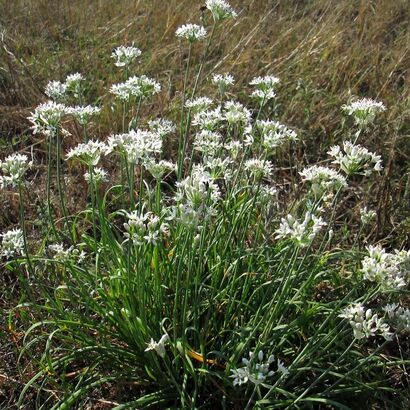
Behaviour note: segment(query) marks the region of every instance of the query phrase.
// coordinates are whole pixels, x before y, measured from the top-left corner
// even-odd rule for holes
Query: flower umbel
[[[338,164],[343,171],[349,176],[356,174],[360,174],[368,176],[374,171],[380,171],[383,169],[382,165],[382,161],[380,156],[370,152],[365,148],[359,145],[355,145],[349,141],[345,141],[343,144],[343,151],[340,146],[332,146],[328,154],[336,159],[332,163]]]
[[[118,46],[113,52],[111,56],[112,58],[116,59],[115,65],[120,68],[128,66],[137,58],[141,55],[141,50],[136,47],[132,46]]]
[[[278,358],[277,364],[277,371],[269,370],[275,360],[273,355],[270,355],[264,363],[264,355],[263,351],[259,351],[257,357],[254,352],[249,352],[249,359],[245,358],[242,359],[243,367],[231,369],[232,373],[230,377],[234,379],[232,384],[235,386],[240,386],[249,382],[258,385],[265,382],[267,378],[271,377],[278,372],[284,375],[288,374],[288,370]]]
[[[24,250],[24,244],[23,231],[20,229],[14,229],[6,232],[0,235],[2,237],[2,241],[0,249],[0,256],[7,258],[11,258],[17,255],[23,254]]]
[[[204,27],[196,24],[186,24],[179,27],[176,31],[176,36],[180,38],[184,38],[186,39],[191,43],[201,40],[205,38],[206,38],[207,33]]]
[[[27,169],[31,168],[32,164],[32,161],[28,161],[28,156],[16,153],[11,155],[7,157],[2,162],[0,159],[0,169],[4,175],[0,175],[0,188],[3,189],[8,186],[16,187],[22,179]]]
[[[145,353],[146,352],[153,350],[162,358],[164,358],[166,353],[165,346],[169,340],[169,338],[168,334],[164,334],[157,343],[151,338],[150,342],[146,344],[149,346],[145,349]]]
[[[208,10],[210,10],[212,14],[215,21],[218,21],[223,20],[229,18],[236,18],[237,14],[229,4],[224,0],[206,0],[206,6]]]
[[[374,100],[367,98],[363,98],[342,106],[342,110],[346,112],[349,115],[353,117],[355,121],[359,126],[363,127],[374,121],[376,114],[382,112],[386,110],[386,108],[382,102],[378,102]]]

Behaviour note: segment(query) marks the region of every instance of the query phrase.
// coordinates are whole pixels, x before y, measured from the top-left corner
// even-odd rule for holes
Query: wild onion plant
[[[332,148],[326,163],[297,165],[302,170],[292,176],[294,184],[289,184],[290,173],[281,165],[282,153],[299,143],[296,131],[272,115],[280,82],[274,75],[249,79],[250,100],[240,102],[232,98],[233,75],[225,73],[202,79],[212,38],[220,27],[238,16],[225,0],[206,0],[206,6],[214,19],[210,30],[195,24],[184,25],[175,32],[188,52],[180,109],[173,120],[141,116],[141,106],[162,91],[159,83],[145,75],[135,75],[135,61],[142,52],[133,45],[117,47],[112,56],[125,81],[112,85],[110,101],[122,114],[122,127],[102,142],[91,137],[90,126],[104,108],[87,105],[84,83],[89,80],[76,73],[63,82],[51,81],[45,91],[51,100],[39,105],[30,118],[35,132],[46,136],[49,149],[47,195],[49,226],[41,246],[31,247],[24,226],[24,207],[20,227],[2,234],[1,254],[6,265],[24,276],[25,294],[14,312],[28,309],[34,321],[25,333],[22,357],[29,354],[37,370],[20,394],[19,405],[25,404],[28,392],[37,389],[36,409],[79,409],[91,394],[111,386],[128,387],[120,394],[110,396],[114,409],[157,408],[318,408],[321,404],[344,409],[366,402],[371,396],[393,392],[386,379],[387,369],[407,366],[410,361],[395,353],[403,332],[410,331],[410,312],[402,302],[409,283],[410,252],[403,250],[387,250],[377,244],[363,248],[361,234],[349,227],[350,236],[359,238],[346,249],[338,245],[339,231],[335,223],[340,203],[352,177],[366,181],[382,170],[381,157],[368,151],[360,138],[385,106],[368,99],[351,102],[342,108],[353,120],[351,138]],[[69,135],[63,124],[75,120],[82,129],[83,141],[65,154],[65,160],[81,168],[88,186],[88,207],[74,215],[66,208],[61,159],[61,138]],[[2,188],[18,188],[22,205],[25,193],[24,173],[31,165],[26,157],[15,155],[0,162]],[[205,44],[200,64],[191,81],[193,43]],[[205,80],[215,86],[214,97],[197,96]],[[61,212],[51,202],[52,179],[57,182]],[[178,146],[177,158],[165,158],[166,142]],[[374,220],[374,212],[364,209],[360,229]],[[114,180],[107,164],[120,170],[120,180]]]

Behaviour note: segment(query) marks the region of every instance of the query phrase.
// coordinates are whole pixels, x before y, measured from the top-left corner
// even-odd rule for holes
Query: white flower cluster
[[[245,161],[244,166],[245,171],[249,173],[250,175],[256,179],[258,179],[264,177],[268,177],[272,172],[273,166],[271,162],[267,160],[255,158],[253,158]]]
[[[112,85],[110,91],[115,95],[122,101],[128,101],[132,98],[147,98],[153,96],[161,91],[161,87],[159,83],[152,79],[144,75],[140,76],[133,76],[123,83],[120,83]]]
[[[87,171],[84,175],[84,177],[85,181],[89,183],[93,182],[94,184],[98,184],[109,181],[108,180],[108,176],[107,172],[103,169],[99,167],[94,167],[96,168],[92,168],[91,173]]]
[[[386,305],[383,309],[387,315],[388,319],[398,331],[403,331],[410,332],[410,309],[405,308],[395,303],[391,303],[393,304]]]
[[[236,18],[237,14],[229,4],[224,0],[206,0],[206,8],[211,11],[212,14],[215,21],[223,20],[229,18]]]
[[[17,255],[20,255],[24,253],[24,244],[23,231],[20,229],[14,229],[6,232],[0,235],[2,239],[0,250],[0,256],[7,258],[11,258]]]
[[[100,160],[102,155],[106,155],[109,151],[109,147],[104,143],[100,141],[95,141],[91,140],[86,143],[81,143],[69,151],[66,156],[67,159],[75,158],[79,160],[85,164],[89,166],[96,166]]]
[[[69,75],[68,75],[65,82],[55,81],[50,81],[46,86],[45,90],[45,94],[55,102],[63,101],[67,97],[70,92],[77,98],[81,90],[81,81],[83,80],[83,76],[79,73],[74,73]]]
[[[234,80],[233,76],[228,73],[224,73],[226,74],[215,74],[212,78],[212,83],[218,87],[219,91],[222,96],[225,94],[227,88],[233,85],[235,81]]]
[[[227,101],[224,105],[224,111],[223,115],[228,124],[231,125],[245,126],[248,125],[251,119],[251,112],[240,103],[233,101]]]
[[[185,103],[185,107],[191,110],[195,113],[201,112],[208,109],[211,105],[213,101],[209,98],[205,96],[203,97],[199,97],[192,99],[188,99]]]
[[[352,327],[355,339],[363,339],[378,335],[383,336],[386,340],[390,340],[392,335],[389,325],[381,318],[379,318],[377,314],[373,314],[371,309],[365,310],[362,304],[358,303],[341,310],[343,311],[339,315],[339,317],[347,319]]]
[[[222,158],[216,155],[212,157],[211,153],[209,156],[203,156],[203,162],[204,166],[210,173],[212,179],[217,179],[223,177],[225,181],[229,180],[233,177],[233,173],[231,167],[233,161],[228,157]]]
[[[73,246],[68,247],[70,248],[65,248],[63,244],[58,243],[56,244],[52,244],[48,246],[48,250],[53,254],[53,259],[60,262],[66,262],[72,260],[79,262],[83,261],[86,255],[84,251],[80,251]]]
[[[221,107],[219,106],[212,110],[202,110],[196,113],[194,116],[192,123],[194,126],[198,126],[201,129],[206,129],[211,131],[215,129],[221,122],[223,122],[224,118]]]
[[[88,124],[91,118],[94,116],[99,114],[101,110],[99,107],[96,107],[88,105],[87,106],[83,106],[67,107],[66,113],[71,115],[75,118],[76,118],[79,123],[79,124],[84,125]]]
[[[136,47],[132,46],[118,46],[113,52],[111,56],[112,58],[116,59],[115,65],[118,67],[124,67],[128,66],[137,58],[141,55],[141,50]]]
[[[276,239],[286,238],[290,238],[294,241],[300,246],[304,247],[309,245],[313,240],[322,227],[327,225],[322,218],[316,216],[308,211],[305,215],[303,221],[299,221],[291,215],[289,215],[285,218],[282,218],[279,228],[276,231]]]
[[[60,101],[64,99],[67,89],[67,88],[66,84],[59,81],[54,80],[49,82],[48,83],[45,88],[45,94],[54,101]]]
[[[67,112],[67,108],[65,105],[51,101],[47,102],[39,105],[31,115],[28,119],[32,122],[33,126],[32,128],[34,134],[39,133],[43,133],[48,136],[52,136],[55,135],[60,125],[61,120]]]
[[[326,167],[314,165],[307,168],[300,172],[300,174],[304,181],[309,181],[311,185],[312,192],[316,195],[320,195],[327,192],[337,190],[346,187],[346,178],[334,170]]]
[[[346,112],[348,115],[352,116],[357,124],[362,127],[374,121],[377,113],[387,110],[383,103],[367,98],[363,98],[342,106],[342,110]]]
[[[176,36],[180,38],[184,38],[186,39],[191,43],[201,40],[205,38],[206,38],[207,33],[204,27],[196,24],[187,24],[180,26],[176,31]]]
[[[297,141],[298,138],[296,132],[290,129],[285,125],[273,120],[258,120],[256,125],[261,135],[261,140],[262,144],[266,149],[271,150],[276,148],[282,145],[288,141]]]
[[[156,132],[137,129],[124,134],[115,135],[108,138],[109,151],[118,150],[125,155],[129,163],[137,164],[146,162],[151,160],[152,156],[161,152],[163,143],[160,135]]]
[[[0,189],[3,189],[8,186],[15,187],[20,183],[25,173],[32,165],[32,161],[28,161],[28,156],[16,153],[10,155],[3,160],[4,161],[0,160],[0,169],[4,175],[0,175]]]
[[[363,225],[368,225],[371,221],[375,219],[377,215],[375,211],[373,210],[368,210],[367,207],[365,207],[361,209],[360,212],[361,221]]]
[[[205,129],[197,133],[194,140],[193,145],[194,149],[202,153],[205,159],[206,158],[217,156],[222,148],[222,135],[216,132],[210,131]]]
[[[177,189],[176,202],[184,203],[195,210],[206,207],[208,203],[211,207],[219,201],[221,194],[218,186],[214,181],[208,171],[206,171],[202,165],[198,164],[194,165],[190,175],[181,181],[176,183]]]
[[[163,118],[159,118],[154,120],[150,120],[148,123],[149,130],[156,133],[162,138],[176,131],[176,127],[174,123],[171,121]]]
[[[278,77],[268,75],[263,77],[257,77],[253,78],[249,84],[256,88],[251,95],[261,102],[265,102],[276,97],[276,93],[275,91],[277,85],[280,81]]]
[[[150,172],[155,179],[160,180],[167,172],[171,172],[176,170],[176,164],[166,160],[161,160],[157,161],[153,160],[149,160],[143,163],[146,169]]]
[[[343,144],[343,151],[340,146],[333,146],[328,153],[331,156],[335,158],[335,159],[332,163],[338,164],[343,171],[349,176],[356,174],[368,176],[374,171],[379,171],[383,170],[381,157],[373,153],[369,152],[366,148],[359,145],[355,145],[349,141],[345,141]]]
[[[268,356],[266,363],[264,360],[264,355],[263,351],[259,351],[258,355],[255,355],[253,351],[249,353],[249,359],[245,358],[241,359],[244,366],[236,369],[231,369],[232,374],[229,376],[234,379],[233,381],[233,386],[240,386],[249,382],[258,385],[265,382],[267,378],[272,377],[277,372],[281,373],[282,375],[286,375],[290,372],[278,358],[277,363],[277,370],[269,370],[275,359],[273,355]]]
[[[128,219],[126,223],[123,224],[126,231],[124,235],[127,239],[132,241],[134,245],[138,245],[151,244],[156,245],[161,238],[162,235],[168,233],[168,224],[164,222],[157,216],[150,212],[143,214],[138,211],[128,212],[124,211],[124,213]]]
[[[379,283],[383,291],[392,290],[397,290],[405,287],[408,280],[410,269],[410,251],[399,251],[397,250],[393,253],[388,253],[380,246],[371,246],[367,247],[369,255],[364,258],[362,262],[362,271],[365,279],[374,282]]]
[[[84,80],[84,78],[79,72],[68,75],[66,78],[66,82],[65,83],[67,87],[67,89],[71,91],[75,91],[78,87],[80,83]]]
[[[169,340],[170,339],[168,334],[164,334],[157,343],[151,338],[150,342],[146,344],[149,346],[145,349],[145,352],[152,351],[152,350],[156,352],[161,358],[164,358],[166,353],[165,347]]]

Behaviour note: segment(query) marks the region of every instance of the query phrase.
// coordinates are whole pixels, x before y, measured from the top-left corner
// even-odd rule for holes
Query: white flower
[[[251,115],[250,111],[241,104],[241,103],[233,101],[227,101],[224,106],[224,116],[229,125],[240,125],[245,126],[249,123],[251,119]]]
[[[213,180],[209,172],[205,170],[203,166],[195,164],[189,176],[181,181],[176,183],[177,187],[177,194],[176,198],[177,202],[184,202],[194,209],[197,209],[205,205],[209,202],[212,207],[220,198],[221,194],[218,185]]]
[[[245,358],[242,359],[243,367],[231,369],[231,378],[233,378],[233,386],[240,386],[249,382],[253,383],[255,386],[265,382],[267,378],[272,377],[276,372],[273,370],[269,370],[274,361],[274,357],[272,354],[268,357],[266,362],[264,362],[264,353],[260,350],[257,356],[252,352],[249,353],[249,359]],[[284,375],[288,374],[288,370],[278,358],[277,365],[277,371]]]
[[[68,75],[66,78],[65,84],[67,92],[71,92],[74,96],[76,98],[78,98],[81,92],[81,83],[84,79],[82,75],[79,73],[75,73]]]
[[[400,306],[396,303],[391,303],[393,304],[387,304],[383,309],[387,315],[390,319],[394,318],[396,311],[396,309]]]
[[[113,136],[108,139],[109,151],[118,150],[126,156],[128,162],[137,164],[142,161],[146,161],[152,157],[152,156],[161,152],[163,143],[161,137],[158,133],[150,131],[137,129],[138,130],[132,130],[128,133]]]
[[[363,98],[342,106],[342,110],[343,110],[349,115],[353,117],[356,123],[360,126],[365,126],[370,123],[374,121],[377,113],[387,110],[383,103],[367,98]]]
[[[152,174],[154,178],[158,180],[162,178],[164,174],[168,172],[175,171],[176,169],[176,164],[173,163],[169,161],[163,160],[161,160],[157,162],[153,160],[148,160],[148,161],[144,163],[144,165],[148,171]]]
[[[347,319],[352,327],[355,340],[356,339],[363,339],[378,335],[383,336],[386,340],[390,340],[392,335],[389,327],[377,314],[373,314],[371,309],[365,310],[362,304],[357,303],[342,310],[338,317]]]
[[[233,161],[229,158],[222,158],[217,156],[213,157],[214,156],[210,156],[203,159],[204,167],[210,171],[211,178],[214,179],[222,178],[222,177],[226,180],[230,180],[233,176],[232,172],[229,168]]]
[[[127,81],[128,84],[131,89],[135,90],[135,95],[139,97],[150,97],[160,92],[161,88],[160,84],[154,80],[144,75],[138,77],[134,76],[129,78]]]
[[[208,109],[212,103],[213,102],[210,98],[206,97],[198,97],[194,99],[188,99],[185,103],[185,107],[192,110],[192,111],[196,113],[201,112]]]
[[[130,212],[123,211],[127,218],[127,222],[123,224],[126,231],[124,235],[127,239],[132,241],[134,245],[140,245],[151,244],[156,245],[161,238],[162,235],[168,232],[168,224],[164,222],[157,216],[150,212],[144,214],[137,211]]]
[[[92,175],[87,171],[84,175],[85,180],[90,184],[92,180],[94,182],[93,183],[97,184],[108,181],[108,176],[107,172],[103,169],[99,167],[94,167],[96,168],[92,168]]]
[[[148,347],[145,349],[145,353],[146,352],[153,350],[162,358],[164,358],[166,353],[165,346],[168,341],[169,341],[169,337],[168,334],[164,334],[159,341],[160,342],[156,342],[151,337],[151,339],[149,343],[147,343]]]
[[[229,377],[233,378],[233,386],[241,386],[242,384],[246,384],[249,380],[249,371],[247,367],[247,366],[241,368],[235,369],[237,368],[231,369],[231,373],[232,373]]]
[[[297,141],[298,138],[296,132],[290,129],[286,125],[282,124],[277,121],[269,120],[258,120],[256,125],[261,135],[261,142],[263,147],[269,150],[272,150],[282,145],[288,141]]]
[[[373,210],[368,210],[367,207],[365,207],[361,209],[360,210],[361,221],[363,225],[368,225],[371,221],[375,219],[377,215],[375,211]]]
[[[402,307],[395,303],[387,305],[383,308],[387,315],[389,320],[398,331],[403,331],[410,332],[410,309]]]
[[[85,125],[90,121],[91,117],[92,117],[100,113],[101,109],[100,108],[87,105],[88,106],[83,106],[67,107],[67,114],[73,115],[81,125]]]
[[[0,235],[2,237],[2,241],[0,249],[0,256],[7,258],[11,258],[17,255],[24,254],[24,244],[23,231],[20,229],[14,229],[6,232]]]
[[[208,208],[202,206],[197,209],[193,208],[192,204],[188,203],[182,203],[180,202],[175,205],[168,208],[169,214],[167,218],[168,221],[176,221],[180,225],[185,227],[189,229],[197,229],[198,231],[202,229],[202,224],[207,217],[211,215],[211,213],[207,212]]]
[[[202,130],[196,134],[193,144],[194,149],[198,151],[202,152],[205,157],[214,156],[218,154],[222,147],[222,137],[219,133],[207,130]]]
[[[222,122],[224,118],[222,114],[221,108],[219,105],[216,109],[208,111],[203,111],[197,112],[194,116],[192,123],[194,126],[198,126],[201,129],[206,129],[211,131],[215,129],[218,124]]]
[[[289,374],[289,370],[285,367],[283,362],[278,359],[277,358],[277,363],[278,371],[283,375],[285,376]]]
[[[226,89],[234,84],[234,80],[233,76],[228,73],[224,73],[226,74],[217,74],[212,77],[212,83],[218,87],[219,91],[222,96],[225,94]]]
[[[108,148],[106,144],[100,141],[95,141],[91,140],[86,143],[82,143],[73,148],[67,153],[66,157],[67,159],[76,158],[78,159],[87,165],[92,166],[97,165],[100,159],[101,155],[106,155],[108,152]]]
[[[395,253],[388,253],[380,246],[370,246],[366,248],[370,254],[362,260],[362,271],[365,279],[380,284],[382,291],[394,290],[398,290],[406,286],[406,280],[408,276],[408,267],[410,260],[410,251],[395,251]]]
[[[278,77],[267,75],[269,76],[257,77],[253,78],[249,84],[256,87],[257,89],[264,90],[270,89],[276,86],[280,81]]]
[[[268,75],[263,77],[257,77],[253,78],[249,84],[256,87],[256,90],[251,95],[256,98],[262,102],[265,102],[276,97],[276,85],[281,81],[277,77]]]
[[[116,59],[115,65],[118,67],[124,67],[130,65],[135,59],[141,55],[141,50],[136,47],[132,46],[118,46],[113,52],[111,56],[112,58]]]
[[[116,97],[123,101],[128,101],[131,97],[135,96],[132,89],[130,88],[128,82],[123,82],[125,83],[120,83],[114,84],[111,86],[110,91],[112,94],[116,95]]]
[[[232,75],[228,73],[224,73],[226,74],[215,74],[212,78],[212,83],[220,87],[220,86],[227,87],[234,84],[234,79]]]
[[[67,88],[66,84],[62,83],[59,81],[50,81],[46,86],[45,90],[45,94],[50,98],[56,102],[63,100],[65,96],[67,89]]]
[[[207,33],[204,27],[196,24],[187,24],[180,26],[176,31],[176,36],[178,37],[187,39],[190,43],[192,43],[203,39],[206,38]]]
[[[276,231],[276,239],[286,238],[289,237],[294,241],[300,246],[304,247],[308,245],[312,242],[316,235],[326,224],[321,218],[316,216],[309,212],[306,212],[305,216],[303,221],[299,221],[291,215],[281,219],[280,227]]]
[[[271,162],[267,160],[263,160],[255,158],[254,159],[250,159],[245,162],[244,166],[245,170],[251,174],[252,176],[256,178],[267,177],[271,174],[272,170],[273,167]]]
[[[340,146],[333,146],[327,153],[336,159],[332,163],[337,163],[348,176],[355,174],[360,174],[368,176],[374,171],[380,171],[383,169],[382,165],[382,161],[380,156],[370,152],[365,148],[359,145],[355,145],[347,140],[343,144],[343,152]]]
[[[130,77],[126,82],[112,85],[110,91],[114,94],[120,99],[124,101],[129,101],[132,97],[137,98],[145,98],[153,96],[161,91],[161,87],[159,83],[152,79],[144,75],[139,77],[135,76]]]
[[[0,175],[0,188],[3,189],[7,186],[16,187],[19,183],[23,177],[27,169],[31,168],[32,164],[32,161],[28,161],[28,157],[17,153],[7,156],[2,162],[0,159],[0,169],[4,175]]]
[[[77,87],[80,82],[84,80],[83,76],[79,73],[77,73],[79,72],[68,75],[66,78],[65,84],[68,90],[73,90]]]
[[[39,133],[43,133],[46,135],[55,135],[55,134],[59,127],[62,117],[66,114],[67,110],[66,106],[62,104],[56,103],[52,101],[47,102],[39,105],[28,119],[32,122],[33,126],[32,128],[34,134]]]
[[[277,194],[277,190],[275,187],[266,185],[262,185],[258,186],[254,185],[252,188],[252,190],[257,197],[257,203],[264,206],[265,208],[263,209],[268,210],[270,205],[275,203],[272,203],[273,199],[276,198]]]
[[[222,20],[229,18],[236,18],[237,14],[228,3],[224,0],[206,0],[206,5],[207,9],[211,11],[212,14],[215,21]]]
[[[49,251],[53,253],[53,259],[62,262],[66,262],[72,259],[76,260],[76,261],[80,262],[84,259],[86,255],[84,251],[80,251],[73,246],[66,249],[63,244],[59,243],[55,243],[57,244],[52,244],[48,246]]]
[[[163,118],[159,118],[154,120],[150,120],[148,123],[149,130],[156,133],[162,138],[169,134],[173,133],[176,131],[176,127],[174,123],[171,121]]]
[[[326,167],[314,165],[304,169],[300,174],[303,178],[304,181],[309,181],[311,184],[312,191],[317,195],[330,191],[345,187],[347,185],[345,177],[341,175],[336,171],[332,169]]]
[[[228,152],[228,153],[232,159],[236,159],[241,151],[242,151],[242,144],[240,141],[234,140],[235,141],[231,141],[225,144],[224,147]]]

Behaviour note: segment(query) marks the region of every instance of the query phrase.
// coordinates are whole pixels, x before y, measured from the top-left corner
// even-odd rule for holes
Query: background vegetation
[[[296,129],[301,139],[296,162],[319,163],[331,145],[341,142],[345,136],[341,120],[340,106],[352,96],[376,98],[389,108],[368,136],[366,147],[382,155],[386,171],[369,189],[372,201],[366,204],[377,211],[377,224],[367,237],[368,242],[380,241],[388,247],[408,247],[410,220],[409,206],[410,182],[409,114],[410,110],[409,74],[410,60],[410,8],[407,0],[356,1],[352,0],[280,1],[235,1],[231,2],[241,17],[222,29],[212,47],[204,71],[205,79],[218,72],[231,72],[237,80],[232,92],[240,97],[248,92],[245,87],[251,77],[268,73],[281,77],[278,111],[282,120]],[[26,118],[38,103],[45,99],[44,87],[50,79],[63,80],[67,74],[78,71],[94,81],[88,91],[92,103],[102,105],[108,98],[109,85],[122,80],[110,57],[112,50],[118,45],[135,43],[143,52],[137,72],[155,77],[163,86],[162,96],[143,108],[144,117],[171,116],[179,108],[186,55],[175,38],[175,28],[188,21],[199,22],[210,17],[201,8],[203,1],[126,0],[122,1],[10,1],[0,0],[1,15],[0,50],[0,138],[3,156],[16,151],[30,153],[34,148],[46,156],[46,145],[44,137],[31,135]],[[1,353],[5,360],[0,363],[0,396],[6,409],[11,404],[24,383],[15,367],[22,336],[18,328],[10,329],[7,325],[7,314],[19,298],[20,290],[13,276],[5,272],[0,286],[1,330]],[[18,223],[18,201],[15,195],[1,193],[0,227],[4,230]],[[110,133],[121,128],[121,119],[107,106],[92,131],[95,136],[103,139]],[[79,172],[72,166],[68,171],[69,209],[79,209],[86,200],[84,186],[69,183]],[[347,196],[343,198],[343,210],[337,222],[340,226],[356,218],[361,206],[360,201],[352,206],[351,198]],[[34,169],[39,181],[33,188],[41,195],[46,166],[39,162]],[[73,123],[66,125],[74,134],[63,142],[66,150],[81,141]],[[195,46],[193,52],[193,64],[199,64],[201,50]],[[31,223],[33,240],[37,202],[33,203]],[[206,94],[210,83],[205,81],[201,94]],[[355,193],[360,195],[362,187],[357,183]]]

